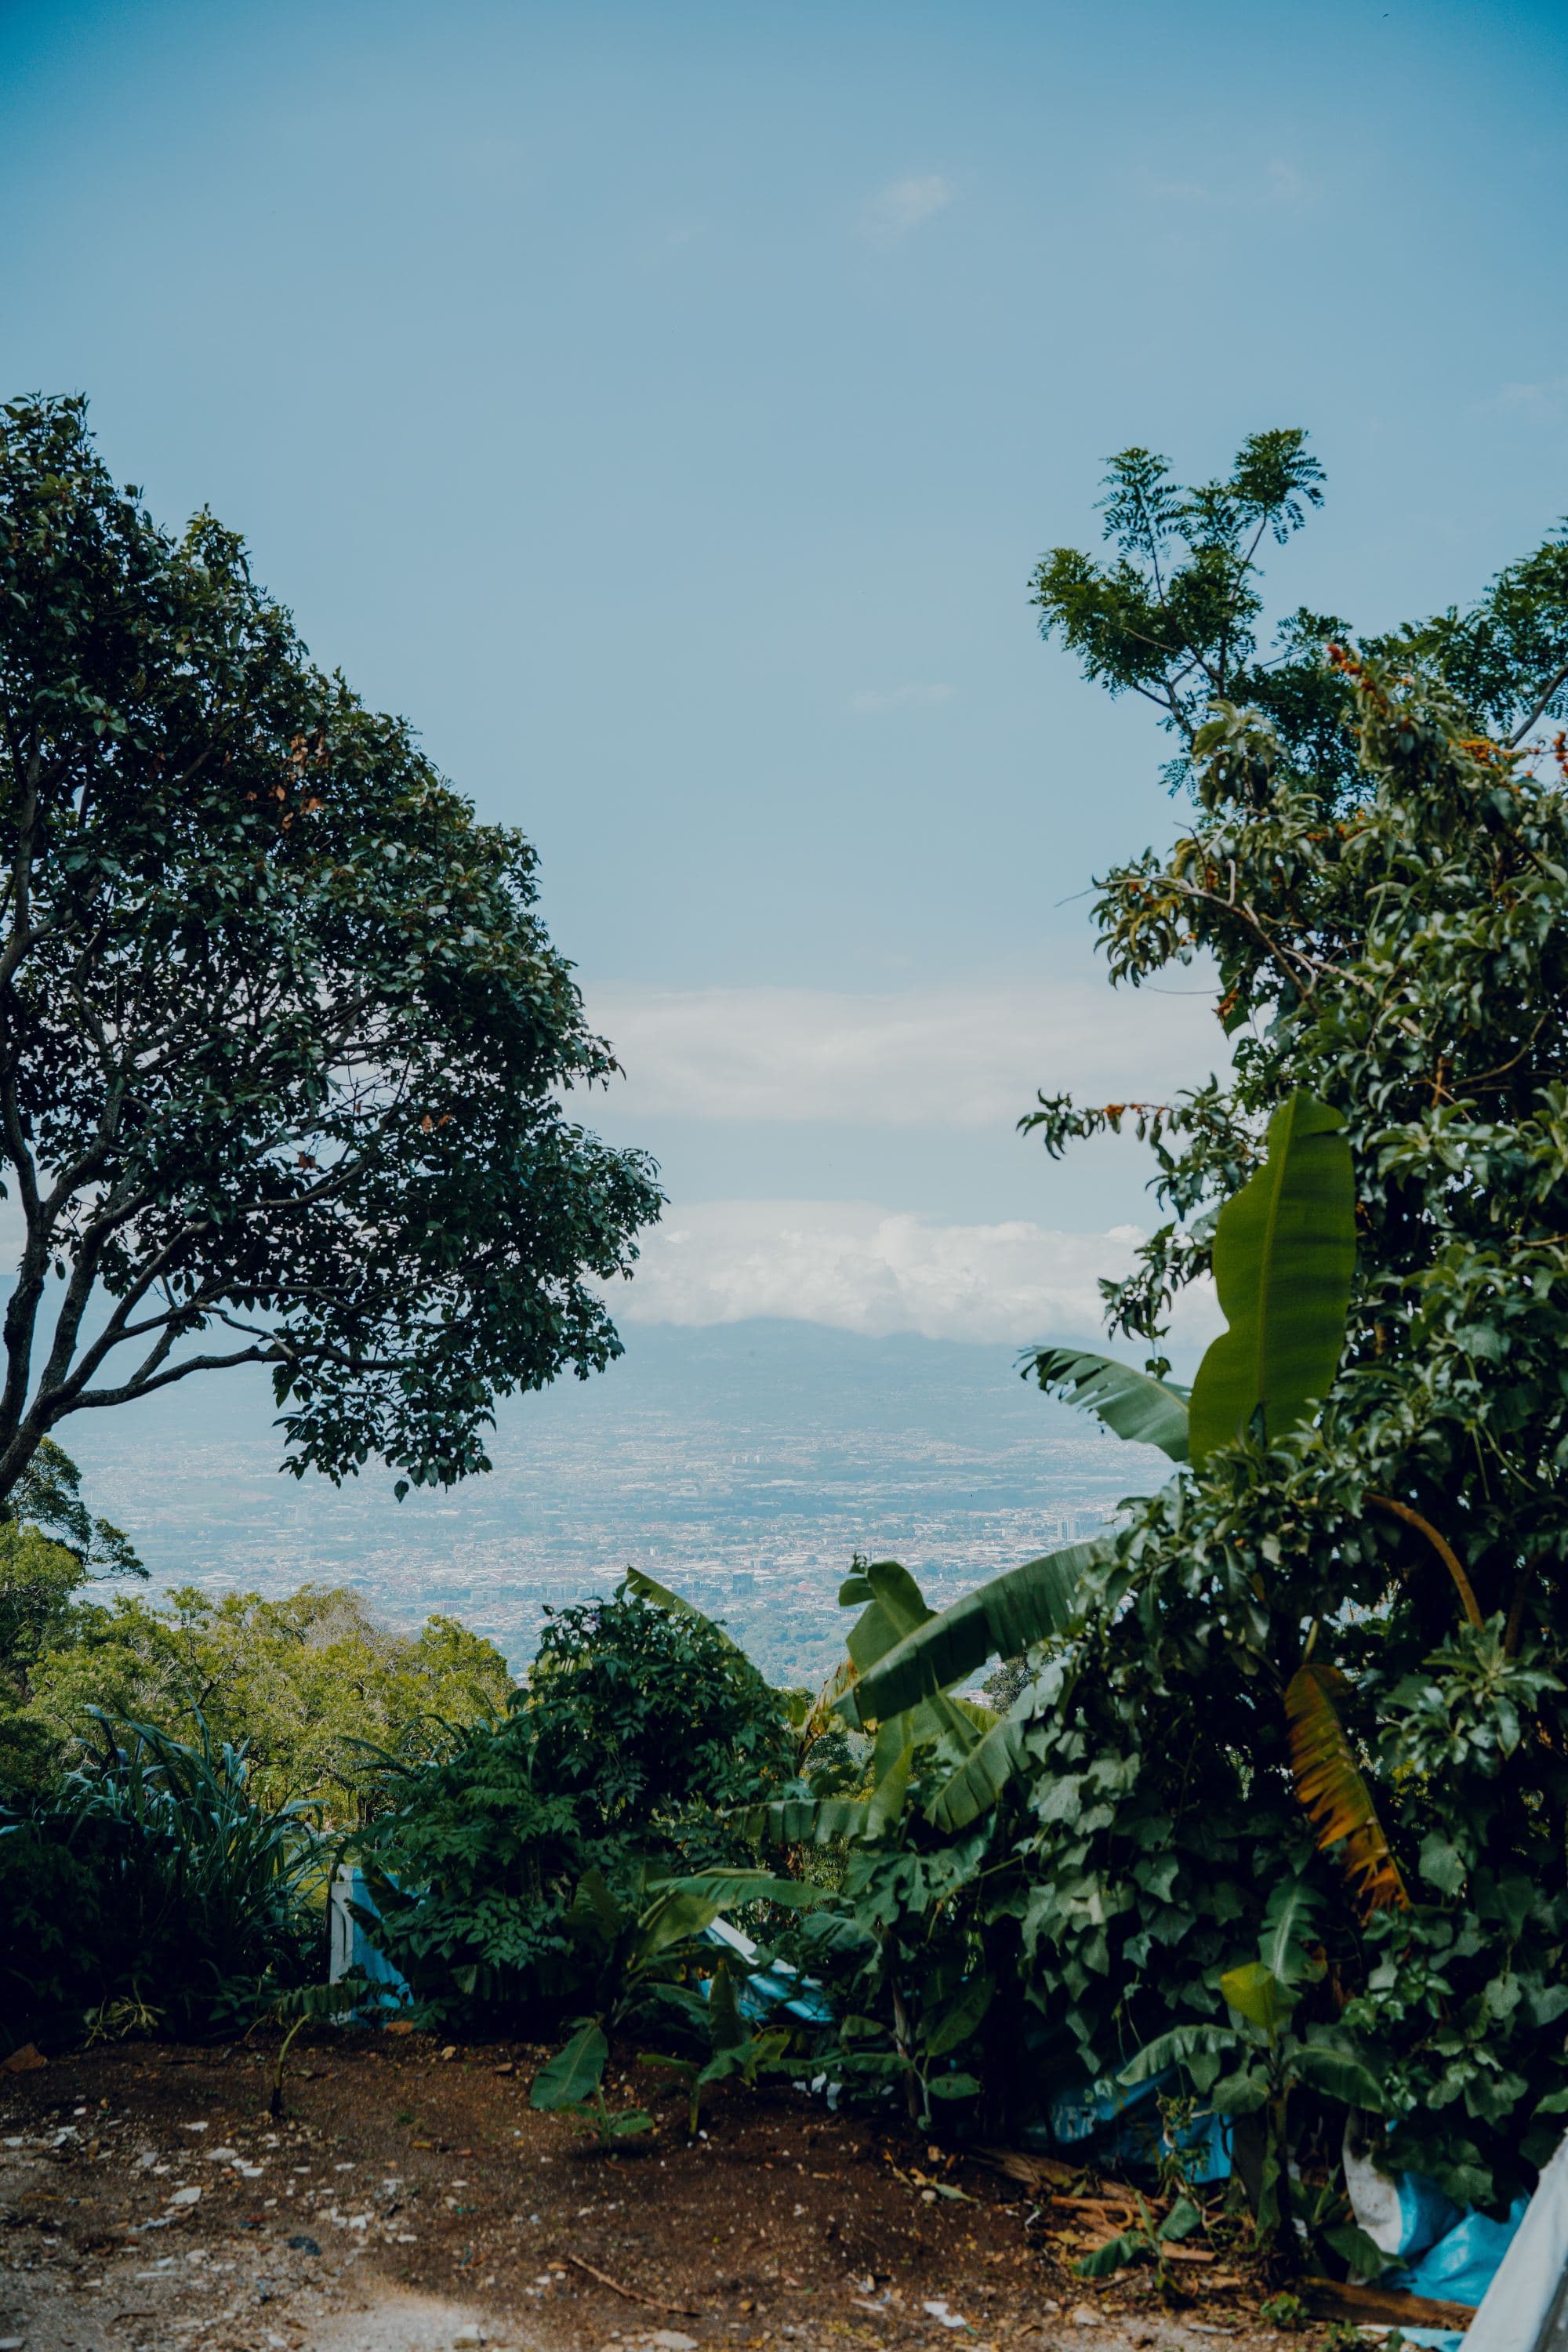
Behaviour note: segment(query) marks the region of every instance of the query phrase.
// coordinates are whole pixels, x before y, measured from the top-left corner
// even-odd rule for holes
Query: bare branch
[[[1540,694],[1534,706],[1523,722],[1507,740],[1508,749],[1515,749],[1544,714],[1553,697],[1568,679],[1568,662],[1564,662]]]

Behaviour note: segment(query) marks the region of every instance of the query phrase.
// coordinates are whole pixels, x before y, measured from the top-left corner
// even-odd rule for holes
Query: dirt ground
[[[545,2053],[518,2044],[445,2050],[425,2036],[328,2032],[291,2057],[281,2118],[268,2116],[271,2053],[126,2044],[56,2058],[37,2071],[0,2076],[0,2352],[426,2352],[466,2343],[548,2352],[838,2352],[959,2343],[1037,2352],[1140,2346],[1203,2352],[1220,2336],[1242,2351],[1321,2342],[1322,2328],[1285,2337],[1258,2321],[1256,2293],[1240,2276],[1189,2261],[1179,2305],[1157,2298],[1146,2268],[1091,2284],[1068,2265],[1117,2223],[1102,2210],[1060,2202],[971,2158],[952,2158],[907,2134],[835,2115],[794,2089],[715,2099],[700,2140],[687,2143],[684,2096],[641,2071],[615,2078],[614,2100],[650,2108],[656,2130],[609,2157],[584,2144],[576,2123],[531,2109],[528,2086]]]

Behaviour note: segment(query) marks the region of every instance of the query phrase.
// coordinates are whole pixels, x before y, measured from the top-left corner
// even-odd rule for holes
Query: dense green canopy
[[[0,1159],[24,1234],[5,1317],[0,1406],[0,1499],[14,1486],[41,1439],[72,1412],[124,1402],[210,1367],[271,1364],[293,1470],[313,1465],[336,1479],[379,1454],[414,1482],[447,1482],[485,1465],[484,1433],[496,1395],[601,1368],[619,1348],[596,1284],[630,1269],[635,1231],[658,1213],[653,1168],[640,1153],[612,1150],[565,1117],[563,1090],[616,1071],[535,912],[534,855],[516,831],[479,823],[398,720],[365,709],[342,678],[311,667],[285,612],[252,583],[242,543],[205,513],[171,539],[96,457],[78,399],[10,404],[0,425]]]

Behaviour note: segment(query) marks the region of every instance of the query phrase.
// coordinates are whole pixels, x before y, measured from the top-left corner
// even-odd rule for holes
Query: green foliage
[[[1168,1213],[1128,1281],[1105,1286],[1111,1332],[1146,1346],[1158,1378],[1172,1301],[1216,1265],[1216,1213],[1262,1167],[1268,1125],[1301,1093],[1337,1110],[1355,1177],[1356,1246],[1343,1351],[1295,1379],[1310,1415],[1246,1432],[1239,1388],[1192,1473],[1131,1509],[1102,1609],[1046,1662],[1026,1727],[1031,1999],[1068,2031],[1091,2077],[1168,2020],[1201,2057],[1220,2034],[1264,2104],[1346,2095],[1345,2051],[1378,2061],[1358,2100],[1390,2116],[1389,2161],[1428,2171],[1461,2202],[1502,2200],[1530,2183],[1568,2102],[1562,1982],[1568,1948],[1568,1727],[1563,1712],[1568,1550],[1556,1496],[1568,1449],[1568,1087],[1559,1047],[1568,1013],[1568,774],[1528,728],[1568,698],[1568,551],[1560,536],[1502,575],[1476,607],[1352,652],[1345,629],[1304,633],[1268,678],[1247,652],[1216,667],[1224,601],[1152,651],[1142,640],[1159,548],[1182,569],[1195,543],[1186,520],[1158,521],[1159,474],[1111,515],[1138,580],[1046,609],[1101,677],[1150,689],[1184,736],[1194,804],[1168,852],[1149,851],[1109,877],[1097,911],[1113,978],[1137,984],[1202,954],[1213,959],[1233,1072],[1162,1105],[1083,1107],[1049,1096],[1027,1122],[1052,1150],[1131,1122],[1154,1150],[1156,1190]],[[1303,1879],[1318,1896],[1321,1970],[1296,1990],[1289,2027],[1221,2020],[1221,1979],[1245,1992],[1268,1898]],[[1411,1903],[1372,1909],[1341,1864],[1375,1824]],[[1337,1820],[1345,1843],[1322,1855],[1291,1792],[1291,1729],[1320,1768],[1319,1833]],[[1256,581],[1231,569],[1246,631]]]
[[[992,1656],[1016,1657],[1037,1643],[1063,1636],[1076,1622],[1109,1555],[1107,1546],[1096,1539],[1065,1548],[1004,1574],[914,1627],[865,1672],[854,1695],[858,1708],[885,1716],[895,1714],[972,1675]]]
[[[123,1533],[89,1512],[81,1496],[79,1468],[53,1440],[44,1439],[0,1512],[0,1787],[40,1786],[57,1766],[59,1743],[52,1727],[30,1708],[44,1663],[77,1639],[83,1590],[102,1578],[146,1574]]]
[[[1104,1286],[1111,1334],[1147,1348],[1146,1382],[1072,1350],[1036,1350],[1031,1370],[1178,1457],[1188,1416],[1194,1461],[1158,1495],[1139,1498],[1068,1607],[1055,1572],[1024,1570],[934,1616],[889,1573],[861,1577],[849,1717],[876,1735],[865,1793],[773,1805],[759,1832],[843,1841],[843,1903],[805,1921],[800,1942],[838,2003],[845,2079],[921,2090],[921,2032],[980,1979],[995,1988],[963,2066],[994,2129],[1016,2090],[1109,2083],[1142,2048],[1144,2071],[1177,2063],[1197,2097],[1265,2120],[1269,2150],[1265,2219],[1288,2260],[1286,2153],[1335,2102],[1386,2116],[1388,2160],[1430,2173],[1461,2203],[1504,2200],[1530,2183],[1568,2110],[1568,1545],[1556,1498],[1568,1452],[1568,1084],[1559,1041],[1568,1031],[1568,751],[1501,745],[1483,730],[1563,706],[1568,630],[1562,541],[1505,574],[1469,618],[1403,632],[1398,667],[1338,650],[1299,617],[1272,671],[1257,657],[1257,549],[1300,522],[1315,487],[1296,435],[1250,443],[1233,483],[1188,498],[1138,452],[1120,465],[1110,519],[1121,552],[1106,569],[1061,562],[1041,583],[1047,616],[1110,686],[1149,690],[1184,736],[1194,807],[1171,853],[1135,859],[1105,883],[1099,915],[1113,977],[1136,983],[1203,952],[1214,959],[1233,1071],[1167,1103],[1082,1108],[1048,1097],[1026,1123],[1053,1152],[1131,1122],[1153,1150],[1163,1222],[1128,1281]],[[1215,1270],[1232,1324],[1186,1416],[1163,1352],[1172,1301]],[[942,1685],[1026,1637],[1033,1641],[1000,1724],[966,1724]],[[1027,1601],[1045,1593],[1038,1623],[1002,1622],[997,1595]],[[1330,2247],[1333,2200],[1300,2218]],[[1511,646],[1539,667],[1487,670]]]
[[[616,2010],[607,1981],[640,1950],[635,1928],[653,1878],[747,1867],[752,1858],[732,1815],[787,1784],[795,1752],[785,1705],[718,1628],[696,1612],[653,1605],[621,1591],[614,1599],[551,1614],[529,1682],[502,1719],[472,1725],[445,1758],[387,1767],[384,1811],[359,1843],[383,1917],[374,1934],[432,2014],[456,2023],[552,2021],[590,2005]],[[672,1895],[655,1912],[668,1927]]]
[[[598,1286],[631,1268],[635,1234],[660,1205],[649,1161],[606,1147],[566,1118],[562,1092],[613,1075],[610,1049],[585,1028],[578,990],[535,914],[534,854],[517,832],[479,824],[399,720],[375,713],[309,661],[286,613],[253,583],[242,542],[206,513],[170,538],[102,467],[77,399],[11,403],[0,415],[0,864],[5,876],[0,1151],[24,1235],[5,1321],[0,1409],[0,1498],[10,1495],[45,1437],[69,1413],[145,1394],[201,1370],[255,1360],[271,1365],[290,1469],[342,1477],[380,1455],[414,1483],[447,1483],[482,1467],[495,1397],[602,1368],[619,1349]]]
[[[1206,1350],[1193,1386],[1188,1413],[1191,1459],[1199,1465],[1216,1446],[1233,1443],[1258,1424],[1264,1442],[1284,1435],[1327,1391],[1340,1365],[1355,1255],[1354,1201],[1351,1160],[1339,1112],[1298,1090],[1272,1115],[1263,1163],[1219,1212],[1212,1246],[1217,1296],[1229,1327]]]
[[[1188,1391],[1113,1358],[1075,1349],[1048,1348],[1033,1351],[1025,1361],[1024,1377],[1033,1373],[1044,1393],[1058,1395],[1092,1412],[1120,1437],[1156,1446],[1178,1464],[1188,1459]]]
[[[684,2027],[687,2042],[696,2043],[695,2055],[643,2053],[641,2063],[677,2075],[689,2093],[688,2136],[695,2137],[700,2128],[703,2091],[733,2078],[752,2088],[761,2075],[781,2067],[791,2038],[786,2027],[755,2031],[745,2021],[737,1998],[734,1959],[721,1957],[700,1991],[688,1983],[665,1983],[657,1990],[668,2022]]]
[[[178,1588],[155,1605],[132,1593],[104,1602],[69,1593],[35,1649],[26,1670],[24,1707],[11,1729],[30,1731],[42,1754],[68,1760],[80,1750],[91,1706],[186,1738],[204,1721],[213,1739],[246,1745],[250,1782],[264,1799],[314,1799],[338,1822],[354,1820],[379,1786],[375,1749],[395,1747],[405,1759],[442,1751],[468,1723],[504,1713],[513,1685],[504,1660],[492,1645],[451,1619],[434,1616],[416,1636],[395,1634],[375,1622],[355,1592],[309,1584],[285,1599]],[[0,1527],[0,1580],[5,1579],[7,1528]]]
[[[101,1755],[79,1766],[52,1796],[0,1812],[0,1903],[8,1925],[0,1957],[0,2014],[13,2041],[79,2030],[82,2021],[126,2004],[175,2033],[200,2033],[264,2008],[280,1986],[300,1982],[321,1963],[326,1853],[306,1807],[267,1807],[252,1792],[244,1748],[215,1742],[202,1724],[197,1743],[183,1743],[147,1725],[117,1729],[100,1717]]]
[[[639,2136],[651,2128],[653,2119],[643,2110],[610,2110],[605,2098],[603,2080],[609,2055],[609,2044],[597,2022],[584,2025],[535,2077],[531,2095],[533,2107],[549,2112],[568,2112],[589,2127],[602,2148],[609,2149],[621,2138]]]

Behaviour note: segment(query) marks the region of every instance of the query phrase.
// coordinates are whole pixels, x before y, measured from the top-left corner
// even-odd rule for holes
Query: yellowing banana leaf
[[[1042,1391],[1091,1412],[1122,1439],[1155,1445],[1178,1464],[1188,1459],[1188,1391],[1176,1384],[1164,1382],[1131,1365],[1101,1354],[1065,1349],[1043,1349],[1026,1359],[1026,1371],[1032,1370]]]
[[[1260,1411],[1265,1438],[1274,1441],[1297,1423],[1332,1383],[1342,1349],[1355,1253],[1353,1181],[1350,1152],[1338,1111],[1300,1091],[1276,1112],[1268,1128],[1268,1160],[1219,1213],[1213,1252],[1216,1289],[1229,1328],[1206,1350],[1192,1389],[1189,1411],[1189,1458],[1199,1465],[1209,1452],[1245,1434]]]
[[[1221,1976],[1218,1988],[1229,2005],[1250,2022],[1272,2036],[1276,2032],[1282,2011],[1279,1985],[1272,1970],[1260,1960],[1235,1968]]]
[[[1343,1678],[1332,1667],[1309,1663],[1299,1669],[1287,1686],[1285,1699],[1296,1791],[1316,1829],[1318,1845],[1324,1850],[1343,1843],[1345,1869],[1366,1910],[1409,1906],[1409,1895],[1338,1711],[1337,1700],[1348,1689]]]

